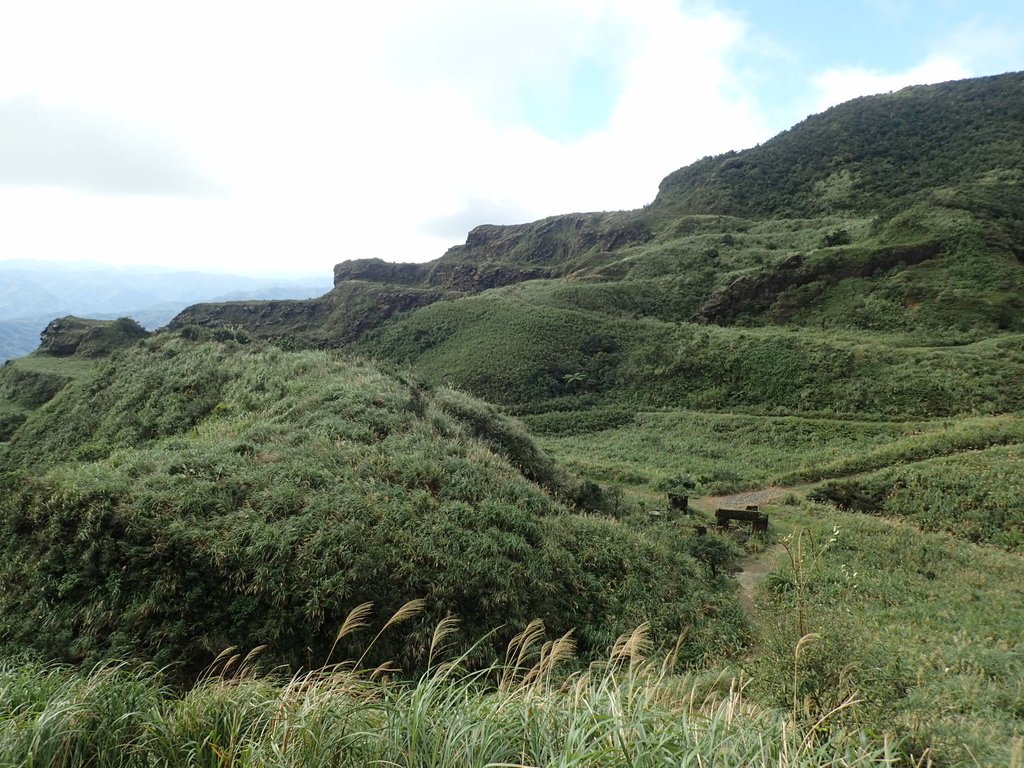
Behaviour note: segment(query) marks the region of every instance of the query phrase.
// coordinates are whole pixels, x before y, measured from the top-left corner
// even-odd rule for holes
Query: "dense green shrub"
[[[20,412],[7,412],[5,413],[0,413],[0,442],[9,440],[14,431],[25,422],[27,418],[25,414]]]

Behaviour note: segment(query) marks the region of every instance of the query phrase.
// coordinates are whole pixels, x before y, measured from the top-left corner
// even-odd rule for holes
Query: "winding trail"
[[[763,551],[742,561],[742,570],[735,574],[739,587],[741,601],[748,615],[753,619],[755,612],[754,593],[757,586],[770,572],[774,570],[785,556],[785,548],[780,544],[774,544]],[[774,500],[794,491],[794,489],[778,486],[770,487],[722,496],[706,497],[696,499],[692,502],[695,507],[704,511],[711,512],[720,507],[743,508],[749,505],[760,505],[769,503]]]
[[[734,575],[739,585],[740,599],[749,616],[753,619],[755,612],[754,593],[758,584],[766,578],[769,573],[776,569],[786,555],[786,551],[782,544],[774,544],[763,551],[744,561],[742,570]]]

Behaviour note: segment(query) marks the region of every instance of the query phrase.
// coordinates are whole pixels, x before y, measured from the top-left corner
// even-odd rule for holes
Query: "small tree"
[[[850,244],[851,237],[848,231],[844,228],[840,228],[826,233],[822,239],[822,245],[825,247],[833,247]]]
[[[709,531],[705,534],[696,536],[691,544],[690,553],[695,559],[707,568],[712,578],[716,578],[719,574],[731,574],[740,570],[739,562],[742,552],[738,545],[728,537],[714,532]]]

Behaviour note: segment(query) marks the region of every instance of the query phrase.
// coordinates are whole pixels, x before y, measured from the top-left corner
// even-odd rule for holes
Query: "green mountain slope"
[[[295,305],[201,305],[179,315],[174,326],[235,324],[268,338],[291,339],[326,347],[351,345],[381,357],[410,362],[488,398],[514,405],[544,401],[557,408],[568,395],[584,405],[616,398],[659,406],[780,408],[914,414],[1019,408],[1020,340],[1024,317],[1024,74],[1016,73],[864,97],[816,115],[761,146],[701,161],[666,177],[653,204],[633,212],[566,215],[514,227],[477,227],[461,245],[429,264],[389,264],[373,259],[338,264],[335,291],[306,305],[332,318],[326,322],[297,319]],[[878,379],[900,381],[897,391],[867,392]],[[996,346],[962,346],[1005,335]],[[995,360],[1009,367],[992,374]],[[500,366],[487,350],[500,350]]]
[[[814,116],[756,148],[706,159],[669,175],[661,185],[655,206],[691,213],[720,213],[748,217],[772,216],[811,217],[845,210],[870,214],[880,211],[899,212],[933,189],[975,184],[994,169],[1020,168],[1024,154],[1021,131],[1024,120],[1024,72],[910,88],[891,94],[858,98]]]

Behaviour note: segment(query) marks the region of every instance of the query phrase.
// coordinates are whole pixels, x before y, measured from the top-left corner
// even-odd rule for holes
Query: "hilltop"
[[[668,529],[643,531],[611,520],[617,502],[595,485],[575,479],[539,449],[521,427],[481,401],[373,366],[322,352],[287,352],[236,339],[221,342],[164,334],[126,349],[71,382],[20,425],[2,451],[0,636],[7,653],[30,648],[46,657],[85,663],[125,654],[175,664],[194,675],[227,646],[266,644],[268,657],[297,668],[325,662],[347,611],[367,600],[388,616],[413,597],[425,600],[425,612],[413,634],[379,642],[377,652],[411,670],[424,666],[434,625],[450,614],[459,617],[471,641],[503,626],[478,652],[486,658],[533,618],[543,615],[559,633],[574,628],[581,650],[604,649],[621,633],[648,620],[661,642],[687,630],[697,655],[718,644],[711,627],[741,633],[727,595],[686,546],[667,545]]]

